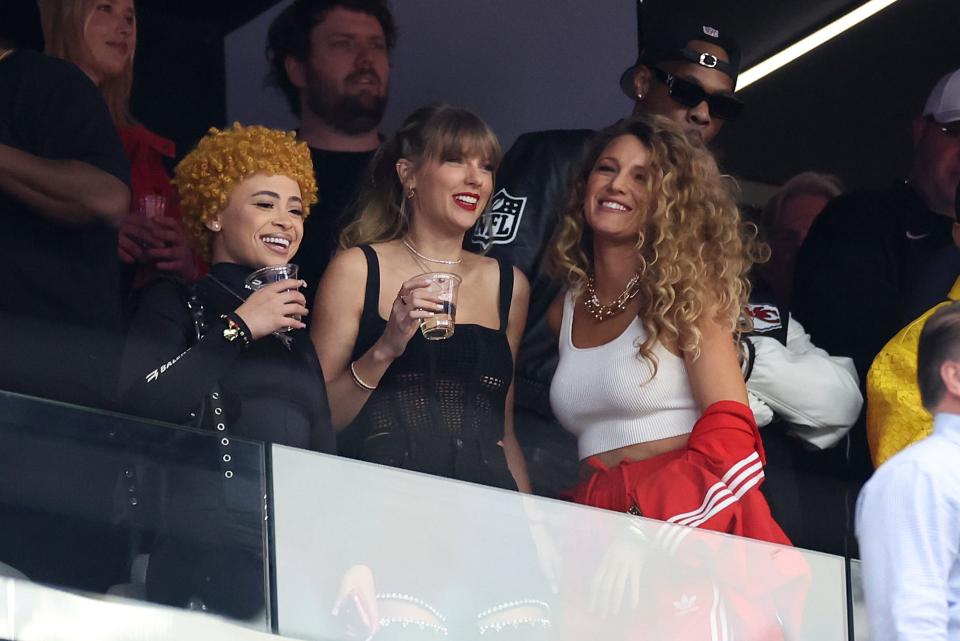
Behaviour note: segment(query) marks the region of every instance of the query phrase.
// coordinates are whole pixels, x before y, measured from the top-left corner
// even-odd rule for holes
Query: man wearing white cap
[[[932,259],[951,251],[955,193],[960,179],[960,68],[942,77],[931,92],[922,113],[913,123],[914,159],[906,182],[884,190],[851,193],[833,200],[814,223],[798,257],[795,281],[794,314],[801,320],[818,345],[833,354],[852,356],[862,382],[873,360],[882,347],[915,313],[914,306],[926,309],[943,300],[957,273],[944,274],[944,291],[931,291],[929,301],[914,301],[917,289],[924,289]],[[847,460],[848,470],[863,478],[870,470],[863,429],[854,428],[852,453],[857,458]]]

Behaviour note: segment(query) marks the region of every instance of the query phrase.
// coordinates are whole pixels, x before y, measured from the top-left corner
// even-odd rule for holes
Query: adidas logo
[[[684,594],[677,600],[673,602],[674,611],[677,616],[689,614],[695,612],[699,609],[697,605],[697,597]]]

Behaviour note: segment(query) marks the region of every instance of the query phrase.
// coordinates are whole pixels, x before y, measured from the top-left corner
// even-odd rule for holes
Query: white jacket
[[[747,384],[749,401],[759,426],[770,424],[775,415],[792,424],[790,430],[792,434],[819,449],[827,449],[842,439],[858,418],[863,402],[853,361],[849,358],[832,356],[814,345],[800,323],[790,315],[788,322],[786,347],[775,338],[753,335],[748,337],[755,349],[755,359]]]

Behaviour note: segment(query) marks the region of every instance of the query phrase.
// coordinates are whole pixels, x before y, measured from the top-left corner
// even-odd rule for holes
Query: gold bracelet
[[[360,378],[355,369],[355,361],[350,363],[350,371],[352,375],[354,383],[359,387],[367,391],[373,391],[377,389],[377,386],[372,386],[367,383]]]

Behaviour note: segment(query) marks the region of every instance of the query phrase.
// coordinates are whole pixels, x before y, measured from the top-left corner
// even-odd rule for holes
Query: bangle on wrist
[[[238,338],[244,347],[248,346],[251,342],[247,327],[235,314],[226,314],[219,317],[226,322],[226,329],[223,330],[223,338],[230,342],[235,342]]]
[[[355,369],[355,361],[351,362],[349,367],[354,383],[360,388],[366,391],[370,391],[371,392],[377,389],[377,386],[372,386],[365,382],[357,373]]]

